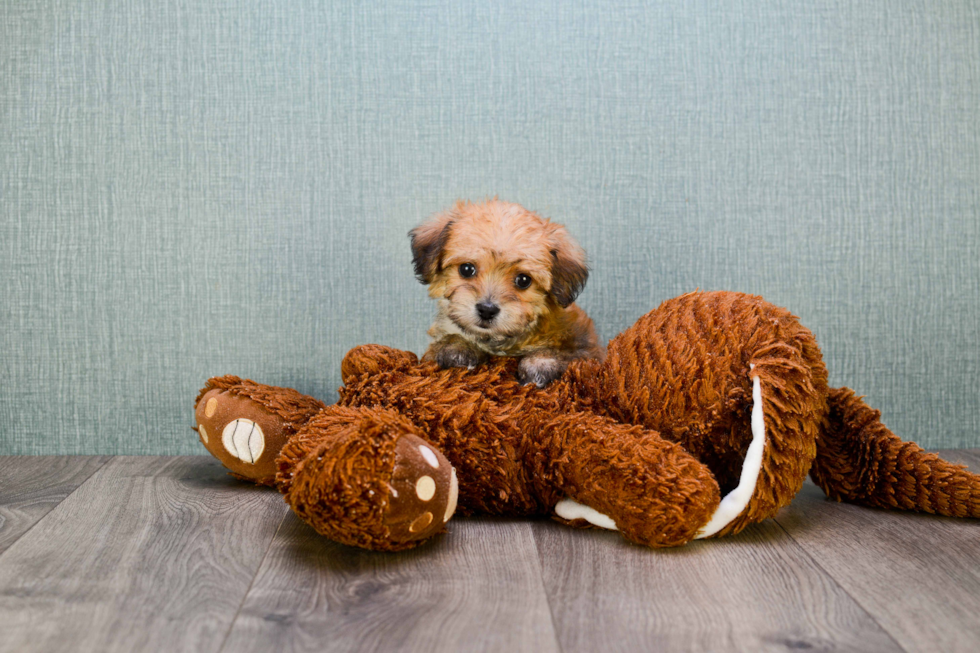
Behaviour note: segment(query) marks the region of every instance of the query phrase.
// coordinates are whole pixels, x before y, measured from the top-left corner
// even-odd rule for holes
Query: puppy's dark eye
[[[523,273],[517,275],[515,279],[515,285],[520,289],[526,289],[530,286],[532,281],[531,277]]]
[[[461,277],[466,278],[470,278],[476,275],[476,267],[471,263],[464,263],[459,266],[459,273]]]

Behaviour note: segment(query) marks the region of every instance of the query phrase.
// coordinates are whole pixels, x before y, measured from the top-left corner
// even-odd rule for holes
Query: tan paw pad
[[[409,528],[410,532],[415,533],[421,532],[431,524],[433,520],[433,515],[429,512],[425,512],[413,521]]]
[[[245,463],[253,464],[260,458],[265,446],[265,439],[261,427],[255,422],[246,418],[238,418],[228,423],[225,427],[222,434],[222,443],[229,454]]]
[[[438,458],[433,450],[429,447],[425,445],[419,445],[419,451],[425,461],[434,469],[438,469],[440,465]]]
[[[451,482],[450,491],[445,514],[443,521],[446,522],[451,518],[455,511],[457,506],[459,489],[457,477],[455,469],[451,469]]]
[[[416,482],[416,493],[419,499],[426,502],[432,499],[435,494],[436,488],[435,481],[429,476],[423,476]]]
[[[259,402],[223,389],[213,388],[201,397],[195,407],[195,418],[200,441],[209,452],[235,475],[269,485],[274,479],[277,471],[275,461],[288,435],[283,420]]]

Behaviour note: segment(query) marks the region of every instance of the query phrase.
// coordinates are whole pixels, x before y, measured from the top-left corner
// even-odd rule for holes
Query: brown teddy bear
[[[771,517],[799,491],[807,473],[832,498],[876,507],[909,509],[961,517],[980,517],[980,477],[898,438],[880,423],[879,414],[848,389],[830,389],[817,342],[792,314],[757,297],[728,292],[698,293],[670,299],[610,342],[606,361],[575,360],[562,377],[544,389],[517,383],[515,359],[498,359],[475,369],[439,369],[411,353],[377,345],[357,346],[343,360],[339,403],[330,406],[294,391],[227,376],[210,379],[196,400],[197,429],[204,446],[238,477],[276,486],[296,513],[323,535],[346,544],[384,551],[413,547],[440,532],[454,512],[552,517],[572,524],[617,529],[630,541],[654,547],[681,545],[695,538],[733,534],[751,523]]]

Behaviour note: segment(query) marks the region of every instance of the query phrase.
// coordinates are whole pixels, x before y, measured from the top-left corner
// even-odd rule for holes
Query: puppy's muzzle
[[[476,310],[481,322],[491,322],[500,311],[500,309],[497,305],[487,301],[483,301],[476,304]]]

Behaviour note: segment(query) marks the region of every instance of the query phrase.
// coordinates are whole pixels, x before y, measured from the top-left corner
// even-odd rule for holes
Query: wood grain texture
[[[42,456],[38,457],[0,457],[0,555],[104,464],[108,461],[110,457],[100,456],[71,457],[67,456]]]
[[[737,536],[708,542],[699,541],[677,549],[650,550],[628,544],[618,534],[599,531],[577,532],[556,524],[541,523],[536,530],[545,585],[552,608],[554,623],[563,651],[744,651],[829,650],[900,651],[898,645],[772,521],[751,527]]]
[[[316,534],[289,512],[277,492],[233,481],[210,457],[184,458],[115,458],[93,470],[99,459],[0,459],[0,510],[16,512],[15,527],[47,510],[0,555],[0,651],[387,651],[391,650],[696,651],[752,650],[973,651],[980,640],[980,525],[977,521],[873,510],[829,501],[811,483],[776,519],[751,527],[738,536],[663,551],[629,545],[614,532],[573,530],[548,521],[457,519],[448,534],[419,549],[395,554],[369,552],[337,545]],[[980,451],[943,452],[944,457],[980,469]]]
[[[278,533],[223,650],[236,653],[251,651],[558,651],[542,580],[530,522],[462,518],[449,523],[449,533],[421,548],[399,553],[378,553],[351,548],[325,540],[291,514]]]
[[[0,557],[0,651],[217,651],[287,508],[276,492],[232,481],[216,461],[205,457],[165,458],[119,458],[112,459]]]
[[[961,520],[914,513],[871,509],[828,500],[820,489],[808,481],[791,506],[780,512],[776,520],[810,557],[852,597],[907,651],[976,651],[980,640],[980,524],[975,520]],[[939,452],[948,460],[967,464],[972,471],[980,470],[980,457],[974,452]]]

